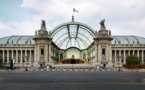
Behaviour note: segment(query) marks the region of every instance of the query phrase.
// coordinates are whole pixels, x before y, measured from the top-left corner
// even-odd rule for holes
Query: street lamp
[[[25,71],[28,71],[27,66],[27,64],[28,56],[25,56],[26,63],[26,67]]]

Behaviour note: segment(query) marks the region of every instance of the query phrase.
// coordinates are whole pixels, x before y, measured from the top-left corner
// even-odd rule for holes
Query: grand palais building
[[[12,59],[16,62],[14,62],[15,66],[19,66],[22,67],[27,65],[29,67],[42,67],[47,65],[56,66],[62,66],[74,64],[82,66],[92,65],[92,66],[96,65],[100,65],[106,67],[114,67],[118,65],[118,63],[125,64],[126,62],[126,57],[131,55],[135,55],[140,58],[141,63],[145,63],[145,38],[137,36],[129,35],[113,35],[111,34],[111,30],[107,30],[105,26],[105,20],[100,21],[100,30],[96,31],[87,25],[79,22],[74,21],[74,17],[72,17],[72,21],[65,23],[62,24],[56,27],[52,30],[48,32],[46,28],[45,22],[43,19],[42,21],[40,30],[34,32],[35,35],[28,36],[22,35],[16,35],[8,36],[1,38],[0,39],[0,56],[3,60],[3,65],[9,66],[10,64],[10,59]]]

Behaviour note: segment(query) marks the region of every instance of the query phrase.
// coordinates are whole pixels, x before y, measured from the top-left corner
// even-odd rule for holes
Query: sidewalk
[[[138,69],[135,71],[140,72],[145,72],[145,69]]]

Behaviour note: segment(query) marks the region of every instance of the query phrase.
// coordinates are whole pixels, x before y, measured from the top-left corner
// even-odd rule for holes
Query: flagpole
[[[74,20],[75,8],[73,8],[73,10],[72,21],[74,21]]]

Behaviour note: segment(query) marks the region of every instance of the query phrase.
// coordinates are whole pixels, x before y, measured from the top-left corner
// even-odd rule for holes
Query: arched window
[[[72,58],[75,58],[74,54],[73,56],[72,54]]]

